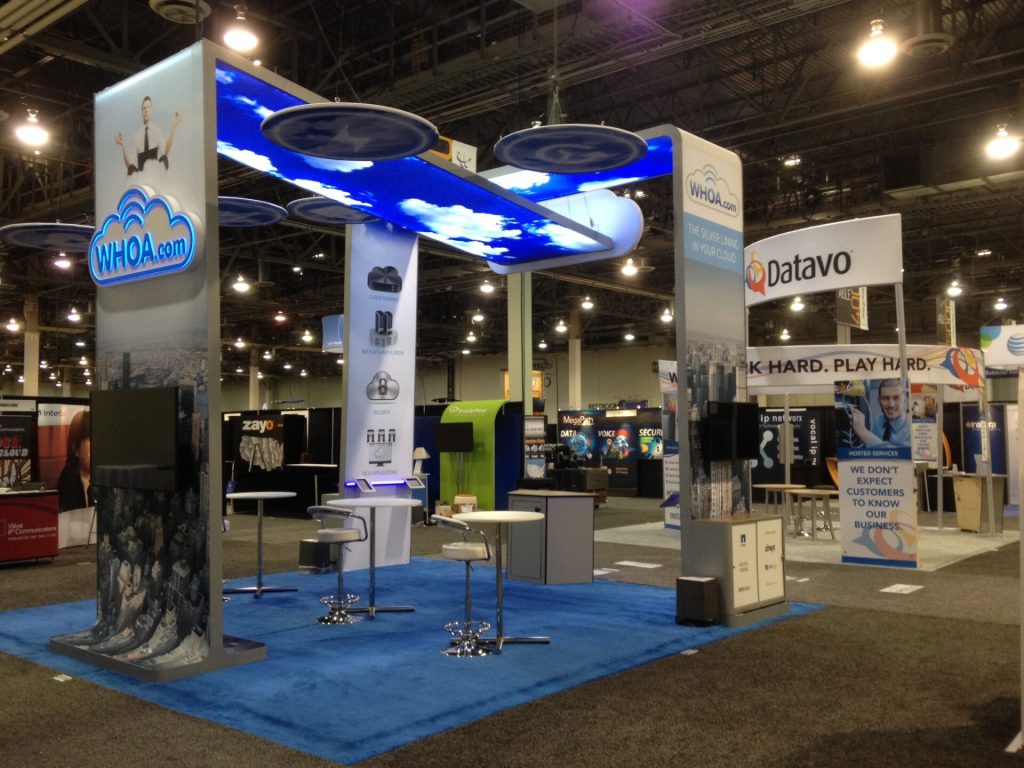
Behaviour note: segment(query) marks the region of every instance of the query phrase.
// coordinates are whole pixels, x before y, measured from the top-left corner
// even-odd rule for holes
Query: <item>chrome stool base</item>
[[[330,613],[317,619],[320,624],[339,625],[353,624],[363,621],[364,617],[351,615],[348,611],[360,598],[354,594],[346,594],[344,595],[326,595],[320,598],[320,602],[329,608]]]
[[[453,637],[451,645],[441,651],[446,655],[458,657],[475,657],[489,655],[496,650],[481,643],[480,636],[491,628],[490,623],[479,621],[466,622],[461,620],[445,624],[445,630]]]

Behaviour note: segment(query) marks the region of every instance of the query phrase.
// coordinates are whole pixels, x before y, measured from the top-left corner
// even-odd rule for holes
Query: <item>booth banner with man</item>
[[[857,379],[835,382],[835,395],[842,551],[842,562],[907,567],[917,567],[918,526],[914,493],[914,473],[911,458],[912,425],[909,404],[909,387],[906,379],[888,378],[872,380]]]

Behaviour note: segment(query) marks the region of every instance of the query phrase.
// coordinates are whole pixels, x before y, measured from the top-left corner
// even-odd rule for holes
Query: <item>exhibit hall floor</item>
[[[985,550],[933,570],[877,568],[795,560],[787,549],[787,596],[794,602],[824,604],[827,608],[716,641],[512,707],[353,764],[364,766],[618,766],[622,765],[809,766],[1021,765],[1020,757],[1003,753],[1019,727],[1019,547],[992,539]],[[77,677],[60,682],[52,668],[0,653],[0,722],[5,723],[1,765],[101,766],[172,761],[208,766],[327,766],[340,764],[199,718],[187,716]],[[596,514],[595,563],[599,579],[671,588],[679,571],[679,549],[608,540],[609,531],[660,522],[657,501],[609,498]],[[95,547],[64,549],[54,562],[0,567],[0,612],[87,599],[95,595]],[[299,540],[317,527],[312,521],[270,517],[265,522],[265,572],[296,571]],[[235,514],[224,540],[225,578],[248,577],[254,572],[255,517]],[[320,687],[315,705],[337,713],[339,728],[360,704],[357,692]],[[435,527],[413,529],[414,556],[435,558],[452,533]],[[470,678],[479,659],[449,659]],[[438,699],[460,701],[458,685],[436,691]],[[400,620],[396,614],[371,629],[391,634]],[[318,656],[307,671],[311,680],[330,659]],[[597,628],[605,619],[599,606],[586,618]],[[485,584],[489,568],[478,568],[474,583]],[[259,664],[244,669],[258,679]],[[384,584],[390,568],[378,574]],[[268,599],[260,610],[274,610]]]

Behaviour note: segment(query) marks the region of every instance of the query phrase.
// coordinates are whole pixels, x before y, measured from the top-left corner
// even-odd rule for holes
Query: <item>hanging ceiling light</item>
[[[538,344],[538,348],[542,350],[548,349],[548,345],[546,341],[547,340],[541,339]]]
[[[11,332],[17,332],[21,326],[16,319],[12,317],[6,325],[6,329]]]
[[[81,366],[86,366],[88,365],[88,361],[86,357],[82,356],[78,361]]]
[[[53,265],[57,268],[64,270],[70,269],[72,265],[71,261],[62,250],[53,261]]]
[[[285,362],[282,366],[284,370],[291,370],[293,366],[290,362]]]
[[[662,322],[667,324],[673,322],[674,318],[673,314],[667,306],[660,317],[660,319]]]
[[[239,349],[243,349],[246,345],[244,341],[241,336],[238,336],[233,344],[235,348]]]
[[[262,355],[263,360],[271,360],[272,358],[272,352],[268,349],[267,348]]]
[[[800,166],[802,162],[802,157],[798,154],[791,154],[783,157],[783,165],[787,168],[795,168]]]
[[[594,307],[594,303],[591,299],[589,295],[584,297],[581,303],[581,308],[585,310],[589,310]]]
[[[308,329],[304,329],[302,337],[301,336],[302,341],[308,343],[313,341],[313,337],[311,333]]]
[[[303,369],[300,370],[300,376],[302,377],[306,377],[309,375],[308,374],[307,370],[303,368]]]
[[[231,49],[241,53],[248,53],[255,49],[259,43],[257,36],[253,33],[247,22],[245,15],[246,11],[246,5],[234,5],[235,15],[234,23],[230,25],[223,37],[224,43]]]
[[[885,34],[885,28],[884,21],[880,19],[871,20],[869,37],[859,48],[857,52],[857,58],[863,66],[872,69],[880,68],[890,63],[895,57],[898,51],[898,47],[894,39],[889,35]]]
[[[243,275],[239,274],[236,280],[232,285],[233,289],[237,292],[242,294],[246,293],[250,290],[251,286]]]
[[[994,308],[999,311],[1005,310],[1009,306],[1003,297],[998,297],[994,304]]]
[[[489,280],[485,279],[480,286],[480,291],[485,294],[490,294],[494,292],[495,288],[493,284],[491,284]]]
[[[992,255],[991,249],[985,248],[980,248],[975,251],[975,256],[980,258],[984,258]]]
[[[17,127],[15,131],[15,135],[23,144],[33,147],[38,147],[46,144],[49,139],[49,132],[39,123],[37,110],[33,109],[28,109],[26,122]]]
[[[257,379],[260,380],[264,378],[264,375],[262,371],[257,371]]]
[[[472,330],[466,335],[466,340],[471,343],[476,342],[477,338],[477,337],[473,331]]]
[[[338,365],[342,365],[344,364],[344,360],[343,358],[339,356],[336,360],[336,364]]]
[[[287,321],[287,316],[280,310],[278,310],[274,317],[275,322],[279,323],[283,323]]]
[[[471,350],[467,348],[463,348],[465,349],[462,349],[462,355],[467,356],[471,354]]]
[[[635,335],[631,332],[627,331],[624,335],[625,342],[626,341],[630,342],[635,339]]]
[[[241,374],[243,373],[243,369],[241,366],[237,366],[234,373]]]
[[[67,320],[73,323],[77,323],[81,320],[81,316],[76,307],[72,306],[69,310],[67,316]]]
[[[478,323],[483,322],[485,318],[482,312],[478,308],[472,316],[471,319],[473,322]]]
[[[783,341],[788,341],[791,337],[790,333],[789,333],[788,329],[784,328],[780,334],[779,338]]]
[[[987,143],[985,149],[989,158],[994,159],[1005,159],[1015,154],[1020,149],[1020,138],[1016,136],[1010,136],[1007,129],[1007,124],[1002,123],[997,126],[996,136]]]
[[[554,330],[558,333],[563,334],[567,332],[568,328],[562,319],[559,319],[556,325]]]
[[[805,308],[805,304],[802,302],[802,298],[799,296],[795,296],[790,306],[791,310],[795,312],[800,312]]]
[[[949,286],[946,290],[947,295],[951,297],[957,297],[961,295],[963,291],[963,289],[958,280],[953,280]]]
[[[628,258],[621,268],[621,273],[626,276],[629,277],[635,276],[638,272],[638,268],[635,264],[632,258]]]
[[[84,348],[86,345],[86,341],[83,339],[77,339],[75,342],[75,346],[80,348]]]

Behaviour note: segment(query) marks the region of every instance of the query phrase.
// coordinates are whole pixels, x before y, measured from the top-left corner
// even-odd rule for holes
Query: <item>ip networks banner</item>
[[[775,386],[790,391],[801,388],[831,388],[834,381],[845,378],[872,379],[899,375],[899,354],[897,345],[854,346],[850,345],[822,345],[818,346],[754,347],[747,349],[747,387],[754,392]],[[982,386],[984,379],[984,365],[981,351],[972,348],[923,345],[907,345],[907,366],[911,380],[920,383],[945,384],[972,388]]]
[[[852,287],[902,283],[902,231],[900,214],[892,214],[814,226],[770,237],[747,246],[744,250],[744,266],[745,300],[747,306],[791,296]]]

